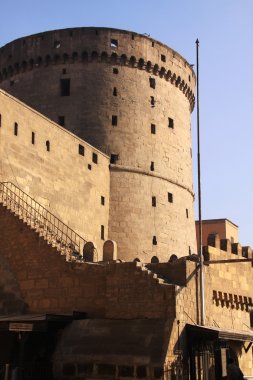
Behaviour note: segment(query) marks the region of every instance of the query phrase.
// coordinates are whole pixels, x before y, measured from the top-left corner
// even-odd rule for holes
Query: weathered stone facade
[[[1,117],[0,140],[0,182],[11,181],[43,206],[66,223],[70,227],[88,241],[92,241],[97,247],[98,253],[97,261],[102,259],[102,249],[104,241],[108,236],[109,194],[110,187],[109,164],[109,158],[105,155],[84,141],[25,105],[5,92],[0,91],[0,111]],[[101,240],[101,226],[104,226],[104,238]],[[102,196],[105,200],[103,205],[101,201]],[[96,157],[96,164],[93,158],[94,153]],[[34,135],[34,143],[31,142]]]
[[[194,231],[190,114],[194,104],[195,75],[190,66],[179,54],[159,42],[138,34],[115,29],[97,28],[76,28],[43,33],[16,40],[0,49],[0,87],[23,101],[66,128],[109,155],[113,155],[110,173],[111,180],[110,197],[109,238],[118,242],[118,257],[127,261],[136,258],[148,263],[154,255],[161,261],[168,261],[172,253],[181,256],[196,251]]]

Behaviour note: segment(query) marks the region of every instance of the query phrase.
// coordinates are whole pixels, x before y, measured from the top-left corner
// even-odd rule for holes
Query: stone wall
[[[157,41],[139,34],[114,29],[100,28],[74,28],[43,33],[19,39],[0,49],[0,86],[58,123],[59,116],[64,117],[64,127],[82,138],[115,159],[111,167],[109,238],[117,241],[119,258],[130,261],[136,257],[148,263],[154,255],[161,261],[167,261],[177,248],[178,255],[183,256],[196,251],[193,202],[191,140],[191,128],[190,115],[194,105],[195,75],[187,61],[173,50]],[[61,82],[70,79],[70,96],[61,96]],[[152,198],[155,198],[156,206],[152,206]]]
[[[134,318],[148,318],[159,319],[174,318],[175,312],[175,287],[165,283],[139,263],[134,262],[128,263],[75,263],[66,262],[66,258],[60,254],[57,250],[49,245],[42,237],[4,207],[0,205],[0,228],[1,232],[0,247],[0,255],[6,262],[19,284],[21,297],[26,304],[26,313],[71,313],[75,310],[86,312],[88,317],[133,319]]]
[[[58,217],[66,224],[82,236],[85,240],[94,242],[97,246],[100,260],[102,259],[102,246],[108,235],[109,193],[110,182],[109,177],[109,161],[108,157],[79,138],[57,125],[11,96],[0,90],[0,112],[1,116],[0,139],[0,181],[9,181],[13,183]],[[101,225],[104,225],[104,238],[101,240]],[[79,145],[83,148],[84,155],[79,154]],[[98,163],[93,162],[95,153]],[[34,136],[34,144],[32,144],[32,132]],[[104,206],[100,198],[104,196]],[[15,136],[15,122],[17,130]],[[50,144],[49,151],[46,144]]]

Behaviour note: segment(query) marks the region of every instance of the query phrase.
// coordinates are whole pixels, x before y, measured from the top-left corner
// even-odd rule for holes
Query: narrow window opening
[[[98,373],[101,375],[108,375],[112,377],[110,378],[114,378],[115,376],[116,366],[111,364],[99,364],[97,365],[98,369]]]
[[[172,129],[174,129],[174,120],[172,118],[168,118],[168,127]]]
[[[152,47],[154,47],[154,42],[152,42]]]
[[[91,164],[88,164],[88,170],[92,170],[92,168]]]
[[[111,154],[110,161],[111,164],[116,164],[119,158],[119,155],[117,154]]]
[[[173,194],[169,192],[168,193],[168,201],[169,203],[173,203]]]
[[[15,121],[14,126],[14,135],[17,136],[18,134],[18,125]]]
[[[134,367],[132,366],[119,366],[118,369],[118,373],[120,377],[133,377],[134,375]]]
[[[65,117],[63,116],[58,116],[58,124],[61,126],[65,126]]]
[[[189,78],[189,82],[191,82],[191,76],[189,74],[188,80]]]
[[[147,377],[147,373],[146,368],[145,366],[139,366],[136,368],[136,372],[137,378],[145,378]]]
[[[118,120],[117,116],[116,115],[112,115],[112,126],[117,126]]]
[[[105,197],[103,196],[101,196],[101,205],[105,205]]]
[[[151,161],[150,170],[153,171],[154,171],[154,163],[155,162]]]
[[[113,92],[113,96],[117,96],[117,89],[118,88],[114,87]]]
[[[132,40],[136,39],[135,38],[134,34],[132,34]]]
[[[59,49],[61,45],[60,41],[54,41],[54,48],[58,49],[58,47]]]
[[[156,236],[153,236],[152,243],[153,245],[157,245],[157,240]]]
[[[113,74],[118,74],[119,72],[118,68],[113,68]]]
[[[104,240],[105,239],[104,230],[104,225],[101,225],[101,240]]]
[[[0,113],[0,129],[2,125],[2,115]]]
[[[80,155],[84,156],[85,152],[85,149],[83,145],[79,144],[79,155]]]
[[[92,162],[96,164],[98,163],[98,155],[96,153],[92,153]]]
[[[70,79],[61,79],[60,82],[61,96],[70,96]]]
[[[50,150],[50,142],[48,139],[46,142],[46,148],[49,153]]]
[[[166,62],[166,56],[162,54],[161,55],[161,60],[162,62]]]
[[[186,216],[187,220],[189,217],[189,213],[187,207],[186,209]]]
[[[188,249],[189,251],[189,255],[191,255],[191,247],[189,245]]]
[[[156,207],[156,197],[154,196],[152,196],[152,207]]]
[[[152,107],[155,107],[155,100],[154,96],[151,96],[150,98],[150,102]]]
[[[151,134],[156,134],[156,125],[155,124],[151,124]]]
[[[35,142],[35,134],[36,133],[32,132],[32,143],[34,146]]]
[[[156,85],[156,81],[155,78],[150,77],[149,79],[150,85],[151,88],[155,89]]]
[[[118,40],[114,39],[111,39],[111,47],[114,48],[118,48]]]
[[[63,68],[62,70],[62,74],[66,74],[66,68]]]

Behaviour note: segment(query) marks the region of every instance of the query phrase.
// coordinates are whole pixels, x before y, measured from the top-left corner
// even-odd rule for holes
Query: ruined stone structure
[[[111,157],[110,174],[110,204],[108,237],[118,243],[118,257],[128,261],[136,258],[147,263],[155,256],[161,261],[168,261],[171,255],[183,256],[196,251],[194,228],[190,114],[194,105],[195,76],[190,66],[183,57],[163,44],[145,36],[125,31],[105,28],[75,28],[48,32],[22,38],[8,44],[0,49],[0,87],[72,132]],[[73,221],[67,220],[71,227]],[[81,233],[85,236],[85,227]],[[52,139],[49,133],[47,139]]]

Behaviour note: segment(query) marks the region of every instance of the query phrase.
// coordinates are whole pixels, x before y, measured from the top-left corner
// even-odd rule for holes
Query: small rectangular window
[[[101,239],[104,240],[105,238],[104,229],[104,225],[101,225]]]
[[[156,197],[154,196],[152,196],[152,207],[156,207]]]
[[[63,116],[58,116],[58,123],[60,126],[64,126],[65,124],[65,117]]]
[[[166,56],[162,54],[161,55],[161,60],[162,62],[166,62]]]
[[[152,243],[153,245],[157,245],[157,240],[156,236],[153,236]]]
[[[32,132],[32,140],[31,141],[34,146],[35,143],[35,134],[36,133]]]
[[[46,142],[46,148],[49,153],[50,150],[50,142],[48,139]]]
[[[114,39],[111,39],[111,47],[114,48],[118,48],[118,40]]]
[[[150,77],[149,79],[150,85],[151,88],[155,89],[156,85],[156,81],[155,78]]]
[[[168,201],[169,203],[173,203],[173,194],[169,192],[168,193]]]
[[[151,96],[150,99],[151,106],[154,107],[155,105],[155,100],[154,96]]]
[[[116,164],[119,158],[119,155],[117,154],[111,154],[110,161],[111,164]]]
[[[116,115],[112,115],[112,126],[117,126],[118,120],[117,116]]]
[[[153,171],[154,171],[154,163],[155,162],[151,161],[150,170]]]
[[[154,42],[152,42],[152,47],[154,47]]]
[[[92,168],[91,164],[88,164],[88,170],[92,170]]]
[[[155,124],[151,124],[151,134],[156,134],[156,125]]]
[[[174,129],[174,120],[172,118],[168,118],[168,127],[172,129]]]
[[[60,83],[61,96],[70,96],[70,79],[62,79],[61,78]]]
[[[118,88],[114,87],[113,92],[113,96],[117,96],[117,89]]]
[[[186,210],[186,217],[188,220],[189,217],[189,213],[187,208]]]
[[[60,48],[61,44],[60,41],[54,41],[54,48],[58,48],[56,49]]]
[[[79,144],[79,155],[80,155],[84,156],[85,152],[85,149],[83,145]]]
[[[18,123],[15,122],[14,125],[14,135],[17,136],[18,134]]]
[[[118,68],[113,68],[113,74],[118,74],[119,72]]]
[[[101,205],[105,205],[105,197],[103,196],[101,196]]]
[[[92,153],[92,162],[96,164],[98,163],[98,155],[96,153]]]

